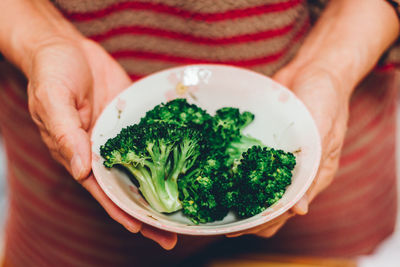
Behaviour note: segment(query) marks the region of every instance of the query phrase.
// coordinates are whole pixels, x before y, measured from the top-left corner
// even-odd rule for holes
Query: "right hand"
[[[96,119],[106,105],[110,101],[122,90],[131,84],[131,81],[125,72],[117,62],[108,55],[106,51],[97,44],[83,37],[78,40],[58,37],[53,37],[39,44],[31,55],[29,64],[30,68],[27,74],[29,80],[28,89],[29,108],[32,118],[39,128],[43,140],[48,147],[53,157],[64,166],[79,183],[88,190],[114,220],[122,224],[125,228],[134,233],[140,232],[145,236],[157,242],[165,249],[172,249],[177,241],[177,235],[144,225],[120,209],[107,197],[98,184],[91,172],[91,147],[89,135]]]

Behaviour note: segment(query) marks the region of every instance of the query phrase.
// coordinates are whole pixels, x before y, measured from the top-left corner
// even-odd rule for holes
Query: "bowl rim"
[[[96,163],[92,156],[91,163],[93,174],[100,187],[115,205],[134,218],[144,223],[159,229],[180,234],[199,236],[207,236],[228,234],[232,234],[251,229],[273,220],[283,214],[295,205],[306,193],[314,181],[318,171],[321,160],[322,151],[320,134],[316,124],[314,118],[308,108],[290,89],[267,76],[250,69],[227,64],[204,63],[198,64],[186,64],[160,70],[135,80],[132,84],[117,94],[104,108],[97,118],[90,136],[91,144],[93,144],[95,130],[98,126],[99,119],[108,106],[109,106],[124,93],[132,87],[138,82],[166,72],[182,70],[189,67],[202,67],[202,66],[218,68],[231,68],[251,73],[268,80],[276,84],[297,100],[302,106],[313,122],[312,126],[317,138],[316,143],[316,149],[317,159],[314,163],[308,176],[306,181],[296,195],[285,204],[266,216],[261,216],[257,219],[245,222],[255,216],[244,219],[242,224],[232,225],[238,222],[232,222],[227,224],[213,225],[202,224],[184,227],[171,225],[166,225],[149,217],[145,214],[137,213],[133,215],[116,199],[113,193],[109,191],[108,187],[103,184],[102,180],[96,177],[96,172],[93,166]],[[262,213],[255,215],[256,216],[263,214]]]

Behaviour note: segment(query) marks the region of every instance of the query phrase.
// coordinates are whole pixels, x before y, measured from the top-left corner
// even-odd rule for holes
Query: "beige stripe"
[[[385,59],[386,62],[393,63],[400,63],[400,45],[398,44],[394,46],[389,50],[387,57]]]
[[[371,227],[364,228],[360,231],[354,231],[353,234],[346,237],[343,237],[337,240],[330,240],[329,242],[325,242],[329,247],[334,245],[343,247],[347,244],[355,243],[356,241],[380,232],[384,229],[383,226],[388,226],[387,224],[393,220],[388,220],[395,217],[389,213],[388,216],[384,216],[379,220],[377,219],[375,220],[376,224],[369,226]],[[366,212],[362,212],[354,219],[353,220],[349,218],[349,220],[341,219],[335,220],[335,228],[340,230],[340,226],[345,227],[349,227],[353,226],[354,230],[358,229],[360,224],[369,220],[374,217],[377,218],[377,209],[373,213],[366,210]],[[378,211],[382,213],[382,212],[391,203],[393,203],[394,199],[389,197],[381,197],[380,201],[381,203],[381,209]],[[322,236],[326,235],[329,229],[314,228],[311,234],[315,236]],[[324,242],[320,243],[318,242],[316,247],[321,248]],[[322,224],[321,222],[320,226],[324,225],[328,226],[330,224]],[[307,245],[311,247],[311,243]]]
[[[347,203],[352,203],[351,199],[355,200],[356,196],[360,196],[361,192],[365,192],[365,195],[372,196],[377,191],[382,191],[382,189],[379,185],[376,189],[377,184],[394,186],[392,179],[393,178],[384,174],[384,172],[392,171],[395,165],[391,157],[386,156],[378,159],[370,166],[366,172],[365,169],[365,164],[360,166],[358,170],[360,174],[352,174],[353,176],[349,173],[336,178],[332,184],[328,188],[328,189],[321,194],[319,201],[314,204],[312,208],[314,212],[324,212],[324,210],[333,210],[332,206],[337,207],[341,202],[344,206]],[[330,200],[338,198],[339,196],[340,200],[333,202]],[[357,190],[352,190],[352,188],[357,188]],[[364,181],[369,178],[368,182]],[[345,194],[342,192],[348,192]]]
[[[340,196],[334,203],[324,202],[327,204],[322,207],[318,206],[318,210],[323,209],[329,210],[331,206],[340,206],[338,205],[346,206],[346,203],[351,203],[359,201],[368,195],[368,197],[364,200],[378,198],[377,196],[381,196],[382,192],[389,191],[394,184],[392,178],[394,174],[393,168],[395,165],[393,158],[385,157],[387,162],[377,162],[376,166],[372,166],[367,169],[360,170],[361,175],[356,175],[352,177],[347,177],[340,182],[336,188],[333,188],[327,192],[332,198]],[[354,182],[358,181],[360,183],[354,191],[345,185],[347,184],[351,184],[350,181]],[[362,182],[369,177],[369,183]],[[338,209],[337,214],[342,213]],[[371,181],[372,175],[375,175]],[[346,191],[348,193],[341,193]],[[381,172],[378,170],[381,169]]]
[[[202,1],[194,0],[137,0],[133,2],[154,3],[159,3],[194,12],[205,12],[209,13],[222,12],[230,10],[258,6],[265,4],[270,4],[283,2],[287,2],[287,0],[225,0],[200,0]],[[99,1],[87,0],[54,0],[55,5],[71,12],[85,12],[103,9],[113,4],[128,2],[127,0],[103,0]]]
[[[27,102],[28,97],[27,96],[27,88],[23,85],[25,85],[25,77],[20,73],[16,70],[12,72],[6,77],[8,78],[7,81],[13,90],[16,96],[23,102]]]
[[[129,58],[125,59],[119,59],[118,61],[126,71],[130,74],[142,75],[146,75],[165,69],[173,67],[179,65],[179,64],[161,61],[151,60],[145,60],[137,58],[134,59]],[[281,58],[277,61],[270,63],[259,65],[251,69],[266,75],[270,76],[290,61],[294,56],[298,50],[301,44],[298,42],[290,47],[289,51]]]
[[[50,168],[44,165],[34,157],[29,155],[22,149],[16,149],[19,145],[17,140],[14,138],[6,138],[5,141],[8,146],[13,148],[13,152],[36,169],[42,172],[49,181],[50,179],[51,185],[45,185],[39,181],[35,180],[35,184],[38,184],[38,189],[41,189],[43,195],[49,194],[53,196],[57,195],[58,198],[61,198],[70,203],[94,210],[99,210],[98,206],[93,207],[93,201],[88,201],[90,198],[84,189],[77,185],[75,180],[65,171],[63,167],[54,161],[54,167]],[[31,151],[35,150],[37,154],[42,155],[40,157],[51,164],[53,160],[51,159],[48,151],[42,142],[40,136],[35,132],[31,133],[28,128],[22,132],[17,129],[11,133],[12,135],[16,135],[23,140],[26,136],[30,136],[30,141],[29,146],[32,148]],[[25,166],[20,166],[15,162],[13,162],[11,157],[10,161],[14,167],[22,170]],[[32,174],[20,177],[30,178]],[[71,198],[71,191],[77,193]],[[11,121],[10,119],[7,123]]]
[[[61,200],[72,205],[78,206],[88,210],[94,213],[101,212],[101,207],[97,205],[87,192],[67,173],[65,171],[59,172],[55,172],[48,169],[40,167],[43,174],[49,181],[50,185],[36,179],[39,177],[31,178],[32,174],[25,171],[24,167],[11,160],[10,167],[21,172],[25,172],[25,174],[17,177],[21,182],[23,181],[30,188],[34,188],[43,199],[44,202],[50,198]],[[22,150],[17,152],[24,160],[31,163],[33,167],[37,169],[41,166],[40,162],[36,162],[30,157],[23,154]]]
[[[19,127],[17,128],[21,129],[22,125],[26,125],[26,122],[31,120],[29,113],[22,109],[18,106],[14,104],[14,102],[9,98],[10,97],[6,94],[4,86],[3,88],[0,81],[0,101],[1,105],[0,109],[2,113],[0,116],[0,120],[2,118],[6,118],[6,119],[2,121],[3,126],[5,125],[5,121],[7,120],[11,121],[10,119],[5,116],[9,116],[11,117],[15,120],[16,118],[20,119],[19,122]],[[15,121],[12,122],[15,123]]]
[[[236,44],[220,46],[210,46],[192,43],[184,42],[178,40],[161,38],[157,37],[140,35],[140,36],[125,35],[102,42],[102,45],[111,53],[115,51],[126,50],[142,51],[156,53],[166,54],[175,56],[209,60],[217,60],[221,61],[228,60],[236,60],[258,58],[280,52],[284,48],[290,45],[294,35],[298,32],[299,26],[303,26],[304,20],[303,23],[299,23],[295,30],[288,34],[283,36],[262,41],[252,42],[245,44]]]
[[[13,226],[10,234],[7,238],[7,264],[11,264],[3,267],[33,266],[31,265],[44,267],[48,266],[44,260],[45,256],[43,255],[38,255],[37,251],[41,251],[41,247],[33,245],[29,245],[28,237],[22,233],[19,228],[14,225]],[[9,262],[12,261],[13,263]]]
[[[61,195],[67,195],[60,192],[58,196],[50,195],[43,188],[43,187],[35,183],[32,183],[26,178],[30,178],[30,174],[25,172],[25,171],[12,165],[9,169],[14,174],[14,178],[23,186],[32,193],[32,197],[36,198],[39,202],[45,203],[48,208],[59,214],[66,217],[71,218],[72,221],[79,222],[79,224],[93,227],[93,229],[105,229],[106,227],[105,223],[97,220],[97,218],[91,217],[87,214],[82,214],[74,210],[69,210],[65,209],[62,205],[54,203],[51,199],[55,199]],[[10,196],[17,201],[26,201],[23,196],[17,194]],[[76,196],[70,194],[65,202],[73,204],[74,199]],[[94,205],[94,200],[88,199],[87,198],[86,203],[82,200],[81,205]],[[67,228],[71,226],[65,222],[61,221],[57,221],[61,227]],[[90,237],[96,240],[103,240],[96,237],[99,237],[95,233],[91,233]],[[53,220],[50,215],[47,220],[51,221]],[[115,241],[112,237],[110,241]]]
[[[365,171],[365,168],[372,169],[373,167],[380,166],[386,162],[382,158],[381,153],[391,147],[393,140],[387,138],[383,139],[385,140],[377,140],[373,139],[373,144],[368,151],[363,157],[359,158],[351,163],[344,166],[340,166],[338,171],[335,177],[342,177],[343,180],[349,180],[348,175],[350,173],[360,170],[361,172]],[[370,163],[373,162],[370,167],[365,163]],[[385,153],[389,158],[395,155],[388,155]],[[373,160],[376,159],[376,161]]]
[[[299,6],[290,10],[280,13],[269,13],[264,15],[241,18],[236,19],[210,23],[185,19],[165,14],[156,13],[149,11],[134,11],[127,10],[116,13],[101,19],[92,20],[92,21],[73,23],[84,35],[88,36],[106,32],[111,29],[123,26],[140,26],[149,27],[182,33],[197,36],[213,38],[218,38],[229,37],[237,35],[249,34],[267,30],[281,28],[303,18],[307,17],[308,12],[303,6]]]
[[[361,182],[363,187],[368,185],[362,181],[367,177],[371,177],[373,173],[376,180],[384,180],[388,178],[377,171],[379,170],[393,169],[395,163],[391,160],[395,156],[387,153],[382,156],[377,157],[379,154],[388,149],[389,144],[391,143],[387,142],[382,146],[368,154],[351,164],[344,167],[340,167],[336,175],[332,184],[323,192],[319,201],[313,204],[313,211],[328,209],[327,208],[332,205],[330,199],[335,199],[345,190],[346,190],[356,183]]]
[[[346,137],[346,141],[344,149],[345,154],[347,150],[352,150],[355,145],[357,146],[359,137],[366,138],[370,131],[365,132],[364,128],[377,117],[381,115],[383,116],[375,127],[375,129],[382,126],[385,122],[393,123],[394,118],[390,117],[395,111],[388,110],[394,105],[396,90],[395,85],[387,80],[393,81],[392,76],[371,74],[362,85],[357,89],[355,94],[352,99],[351,105],[355,103],[357,107],[351,106],[350,112],[349,128]],[[352,143],[348,143],[348,139],[357,140]],[[379,90],[372,90],[376,87],[382,88]]]
[[[22,212],[15,212],[14,219],[18,222],[19,220],[19,228],[23,234],[27,236],[30,243],[34,242],[37,247],[44,251],[48,251],[67,262],[74,263],[70,266],[85,266],[83,265],[77,265],[76,258],[71,258],[70,254],[59,250],[59,248],[55,249],[52,244],[48,244],[45,240],[41,239],[42,236],[54,241],[54,243],[68,247],[87,255],[85,257],[92,257],[98,260],[119,260],[123,259],[123,253],[117,250],[108,250],[102,249],[100,252],[97,247],[90,246],[82,241],[72,241],[65,232],[54,231],[54,230],[36,221],[37,219],[49,222],[49,216],[36,211],[37,218],[29,220],[20,213]],[[34,210],[36,208],[28,202],[24,201],[23,205],[30,210]],[[119,239],[114,241],[114,244],[120,244],[121,240]],[[87,234],[88,229],[79,229],[86,234]],[[69,224],[68,230],[74,229]],[[100,236],[99,232],[96,234]],[[78,225],[75,229],[79,228]],[[50,223],[54,224],[56,223],[52,222]]]
[[[388,113],[387,107],[379,107],[377,104],[376,107],[382,113],[378,114],[370,114],[366,110],[364,116],[365,119],[360,120],[351,124],[351,127],[357,128],[357,131],[353,130],[352,138],[353,142],[347,142],[343,148],[342,156],[343,155],[351,154],[354,150],[355,151],[363,147],[371,145],[378,135],[382,133],[382,129],[392,129],[394,133],[394,128],[389,128],[390,124],[394,123],[393,112]],[[378,122],[371,128],[366,131],[361,132],[361,130],[368,126],[372,121],[377,119],[378,115],[382,118],[378,118]],[[390,135],[390,132],[386,132],[386,136]],[[374,146],[380,146],[379,142],[378,144],[374,144]]]
[[[290,49],[288,50],[286,54],[277,61],[270,63],[265,64],[256,66],[252,68],[250,68],[254,70],[268,76],[271,76],[277,71],[290,62],[291,59],[294,58],[302,43],[302,40],[299,40],[299,41],[291,45],[290,44]]]
[[[23,149],[16,149],[20,145],[18,140],[14,138],[10,138],[6,137],[5,142],[15,154],[26,162],[30,163],[29,165],[45,174],[49,179],[55,182],[64,178],[70,180],[72,179],[67,173],[62,166],[51,159],[49,154],[47,148],[41,146],[35,147],[34,145],[27,143],[30,149],[30,153],[28,153]],[[41,142],[40,137],[33,135],[28,135],[31,137],[30,141],[33,142]],[[45,162],[47,162],[46,166],[33,155],[40,155],[41,159]],[[12,134],[18,135],[18,138],[23,138],[22,134],[16,131]],[[32,137],[38,137],[38,140],[34,140]],[[30,132],[24,131],[25,135],[26,135]],[[9,162],[13,162],[13,158],[11,158]],[[51,167],[49,169],[48,163]],[[17,165],[16,163],[13,164]]]
[[[140,59],[135,59],[128,58],[124,59],[119,59],[118,61],[128,74],[145,75],[146,75],[165,69],[173,67],[178,65],[179,64],[160,61],[152,61]]]

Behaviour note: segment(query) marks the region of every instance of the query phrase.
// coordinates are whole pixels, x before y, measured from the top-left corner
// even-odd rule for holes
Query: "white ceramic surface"
[[[320,139],[316,126],[309,112],[299,99],[287,89],[265,76],[245,69],[223,65],[202,64],[174,68],[155,73],[138,81],[117,96],[105,109],[98,120],[92,134],[92,166],[94,174],[101,187],[114,203],[129,214],[145,223],[167,231],[193,235],[214,235],[232,233],[255,227],[273,219],[282,214],[295,204],[304,194],[311,184],[318,168],[321,154]],[[139,193],[136,187],[125,174],[115,169],[109,170],[103,166],[103,160],[99,155],[99,148],[108,138],[113,137],[124,127],[137,123],[147,110],[151,109],[156,105],[178,97],[187,98],[189,102],[194,103],[205,109],[212,114],[218,109],[225,106],[239,107],[242,111],[248,110],[255,114],[255,119],[245,132],[263,141],[265,145],[291,152],[295,152],[297,164],[294,170],[293,181],[280,201],[259,214],[248,219],[238,219],[231,213],[221,221],[206,224],[194,225],[180,212],[169,215],[156,212],[149,206]]]

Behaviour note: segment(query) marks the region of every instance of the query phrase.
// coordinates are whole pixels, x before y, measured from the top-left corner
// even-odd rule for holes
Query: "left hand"
[[[349,103],[352,92],[358,83],[370,72],[384,52],[398,37],[400,28],[399,20],[394,9],[387,1],[373,0],[338,0],[329,2],[323,13],[306,38],[295,58],[285,67],[275,74],[273,78],[293,91],[303,102],[307,106],[317,125],[321,137],[322,153],[319,171],[311,187],[302,199],[289,211],[268,223],[246,231],[229,235],[231,237],[247,234],[253,234],[263,237],[270,237],[276,233],[290,217],[296,214],[303,215],[307,213],[309,204],[313,199],[331,183],[338,167],[341,149],[344,141],[349,113]]]
[[[311,187],[305,195],[292,209],[268,223],[246,231],[229,235],[227,237],[234,237],[245,234],[253,234],[263,237],[271,237],[282,227],[289,218],[296,214],[303,215],[307,213],[309,203],[322,191],[331,183],[338,167],[341,150],[345,136],[348,117],[349,95],[348,90],[344,90],[345,85],[332,73],[321,66],[315,65],[309,65],[300,68],[290,64],[274,75],[275,80],[289,88],[300,98],[310,111],[317,125],[321,137],[322,153],[319,171]]]

